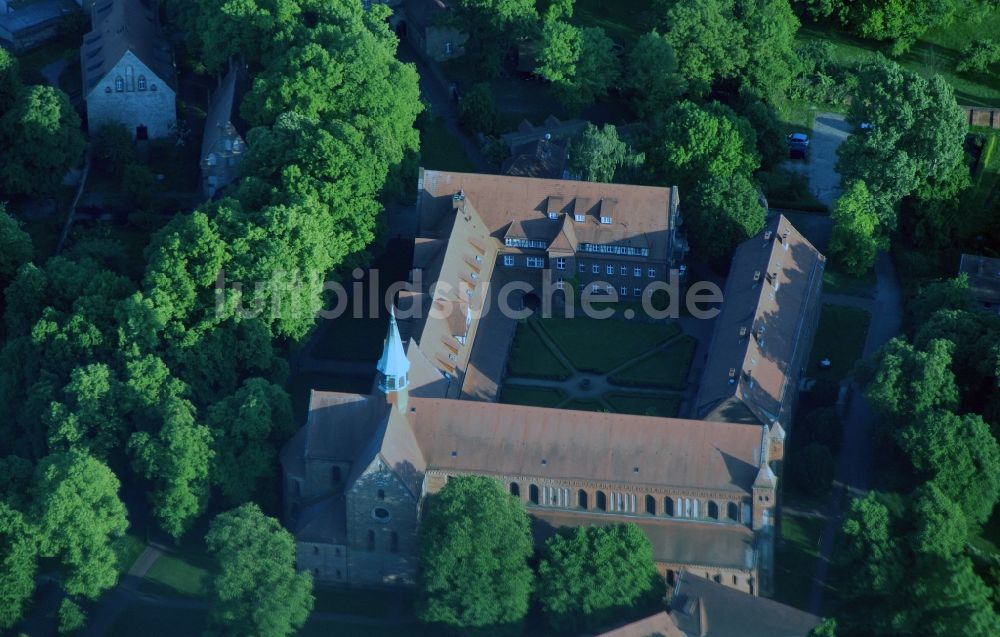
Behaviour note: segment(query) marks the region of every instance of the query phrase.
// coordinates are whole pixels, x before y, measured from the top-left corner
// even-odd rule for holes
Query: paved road
[[[785,164],[791,170],[807,174],[811,191],[822,203],[830,206],[841,193],[840,178],[835,168],[837,160],[837,149],[851,132],[851,127],[845,120],[843,114],[817,113],[815,118],[811,137],[809,159],[804,162],[800,160],[791,160]]]
[[[845,488],[853,495],[863,494],[869,488],[874,462],[871,429],[874,417],[868,404],[857,385],[852,383],[852,396],[845,415],[842,451],[836,473],[836,486],[831,495],[826,517],[827,522],[820,540],[820,553],[809,599],[809,611],[817,615],[821,614],[824,591],[837,532],[842,524],[844,493]],[[871,312],[872,318],[863,356],[868,357],[899,332],[902,319],[902,297],[897,276],[890,258],[886,253],[881,253],[876,264],[877,290],[875,300],[824,294],[823,301],[860,307]]]

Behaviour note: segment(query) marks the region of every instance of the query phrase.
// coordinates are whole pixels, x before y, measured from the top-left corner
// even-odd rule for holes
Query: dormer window
[[[600,220],[601,224],[611,224],[613,219],[609,216],[601,216]]]
[[[581,214],[575,214],[574,217],[575,222],[580,223],[584,222],[585,220],[585,215]]]
[[[147,88],[147,82],[145,76],[140,75],[137,80],[137,87],[139,91],[145,91]]]
[[[124,79],[120,76],[115,79],[115,92],[124,92]]]
[[[552,220],[557,220],[558,218],[558,213],[554,212],[549,212],[548,214],[548,218]]]

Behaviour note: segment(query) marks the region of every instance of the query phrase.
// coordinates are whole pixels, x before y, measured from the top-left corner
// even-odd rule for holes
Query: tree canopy
[[[571,171],[588,181],[611,183],[616,181],[616,175],[621,168],[636,168],[644,162],[644,154],[634,152],[628,144],[620,139],[615,125],[605,124],[601,128],[589,123],[572,145],[569,164]]]
[[[617,82],[621,73],[621,63],[614,49],[614,43],[600,27],[577,27],[562,20],[547,16],[542,31],[542,49],[539,55],[538,73],[553,83],[560,101],[570,110],[578,111],[606,94],[609,88]]]
[[[0,291],[13,279],[19,267],[31,260],[34,252],[31,237],[21,227],[19,221],[6,212],[4,204],[0,202]]]
[[[21,617],[35,590],[35,576],[37,568],[37,551],[33,530],[19,511],[0,499],[0,629],[10,629]]]
[[[679,72],[677,58],[667,38],[655,30],[640,37],[636,45],[629,54],[627,66],[628,72],[623,74],[622,81],[631,93],[635,109],[641,118],[650,119],[671,106],[687,88],[686,81]]]
[[[606,624],[637,605],[647,604],[662,596],[662,580],[656,569],[649,540],[637,525],[629,523],[605,527],[587,526],[553,536],[544,545],[538,567],[538,582],[536,595],[546,618],[552,628],[560,632],[578,632]]]
[[[0,118],[0,146],[9,150],[0,156],[0,190],[12,194],[38,195],[51,193],[57,188],[68,170],[80,160],[85,144],[80,127],[80,120],[64,92],[49,86],[35,85],[19,90],[13,104]]]
[[[833,226],[829,250],[831,255],[844,271],[854,276],[862,276],[873,269],[879,250],[888,243],[879,224],[880,215],[877,209],[878,204],[862,179],[852,183],[844,194],[835,202],[831,215]]]
[[[724,267],[738,245],[763,229],[766,219],[766,211],[761,202],[756,188],[749,178],[740,173],[726,176],[711,176],[697,184],[685,200],[685,222],[693,248],[704,258],[718,267]]]
[[[314,603],[312,578],[307,572],[296,572],[294,538],[276,519],[264,515],[256,504],[249,503],[219,515],[212,521],[205,541],[209,552],[217,560],[218,570],[212,577],[211,588],[210,623],[219,635],[258,635],[262,637],[283,637],[297,631],[306,621]]]
[[[483,628],[516,624],[524,618],[528,611],[533,575],[528,563],[534,551],[527,514],[521,502],[507,493],[496,479],[479,476],[461,476],[448,481],[441,491],[429,498],[419,529],[419,557],[417,614],[424,622],[441,624],[454,629]]]

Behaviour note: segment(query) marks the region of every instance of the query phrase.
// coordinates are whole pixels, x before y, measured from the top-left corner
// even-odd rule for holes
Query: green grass
[[[553,408],[566,399],[565,393],[557,388],[536,387],[520,385],[508,384],[503,387],[500,397],[500,403]]]
[[[617,0],[611,3],[604,0],[579,0],[575,3],[572,21],[576,25],[591,27],[595,26],[603,28],[610,37],[617,42],[626,45],[633,45],[641,35],[652,30],[656,18],[649,2],[642,0]]]
[[[188,553],[182,556],[167,554],[160,557],[151,567],[140,585],[140,591],[157,594],[176,595],[187,597],[201,598],[207,596],[211,563],[207,555],[199,553]]]
[[[973,187],[964,194],[963,203],[960,209],[966,212],[972,219],[968,225],[974,234],[978,234],[984,225],[992,223],[992,209],[1000,191],[1000,131],[990,131],[986,134],[986,138],[973,179]]]
[[[570,372],[551,351],[536,330],[538,326],[523,320],[518,324],[508,361],[508,374],[512,376],[525,377],[546,378],[563,380],[569,377]]]
[[[421,141],[421,165],[428,169],[464,172],[476,172],[475,164],[468,156],[460,140],[447,130],[440,118],[435,118],[426,124],[420,133]]]
[[[830,294],[839,294],[871,298],[875,298],[877,280],[874,271],[870,272],[863,277],[855,277],[839,271],[836,267],[831,265],[823,273],[823,292]]]
[[[813,518],[799,517],[786,514],[781,519],[781,535],[784,543],[776,550],[775,563],[775,600],[800,609],[806,609],[819,555],[819,542],[825,523],[822,518]]]
[[[853,307],[828,304],[824,304],[821,313],[809,360],[807,375],[818,379],[833,380],[840,380],[851,373],[856,362],[862,357],[871,316],[868,312]],[[827,370],[820,369],[818,363],[824,358],[829,358],[832,364]]]
[[[660,387],[680,390],[686,388],[687,378],[697,345],[697,340],[690,336],[684,335],[668,343],[665,349],[628,366],[609,377],[609,381],[616,385]]]
[[[993,37],[1000,28],[1000,12],[995,11],[979,24],[966,20],[957,20],[951,25],[931,30],[913,45],[912,49],[896,59],[905,67],[926,76],[940,74],[954,88],[958,102],[963,105],[995,107],[1000,105],[1000,65],[994,65],[987,73],[971,72],[957,73],[955,68],[967,43],[976,38]],[[807,22],[802,26],[797,37],[802,41],[811,40],[825,40],[833,43],[835,60],[848,65],[864,61],[877,52],[889,54],[891,44],[865,40],[839,31],[826,24],[811,24]]]
[[[136,559],[143,553],[146,548],[146,542],[135,535],[128,533],[114,542],[113,548],[118,558],[118,571],[123,574],[127,572]]]
[[[316,585],[314,591],[315,600],[314,611],[376,617],[386,617],[396,610],[403,616],[411,616],[414,597],[412,592],[404,589],[369,589],[349,588],[325,585]]]
[[[589,319],[580,316],[572,319],[554,318],[544,319],[537,322],[577,370],[598,373],[608,373],[632,359],[656,347],[680,333],[680,326],[676,323],[645,323]]]
[[[118,615],[107,633],[107,637],[133,637],[138,634],[147,637],[174,637],[178,635],[201,635],[207,624],[207,612],[203,609],[195,609],[164,607],[156,604],[140,602],[127,607]]]
[[[664,417],[674,417],[678,415],[683,398],[680,394],[665,394],[651,395],[611,392],[602,397],[618,413]]]
[[[770,207],[819,212],[828,212],[828,207],[819,200],[815,196],[809,189],[809,181],[806,174],[794,172],[783,168],[776,168],[775,170],[757,172],[756,177],[761,183]]]
[[[597,400],[589,399],[577,399],[570,400],[570,401],[563,405],[562,409],[570,410],[589,411],[593,412],[606,411],[607,407]]]

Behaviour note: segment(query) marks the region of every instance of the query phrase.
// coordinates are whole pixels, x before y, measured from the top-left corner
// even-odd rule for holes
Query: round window
[[[379,507],[374,509],[372,513],[372,517],[377,521],[382,523],[386,523],[390,521],[391,516],[387,508]]]

